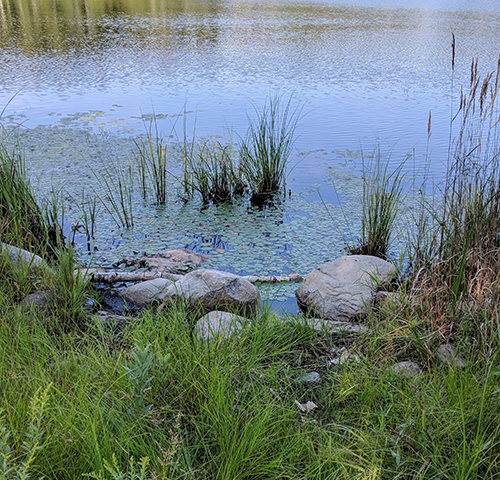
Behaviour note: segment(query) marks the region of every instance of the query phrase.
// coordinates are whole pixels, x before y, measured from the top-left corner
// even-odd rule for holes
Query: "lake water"
[[[77,196],[99,189],[95,174],[110,158],[120,163],[133,158],[131,137],[144,131],[144,120],[155,114],[161,131],[182,138],[185,120],[187,132],[200,136],[243,135],[254,106],[261,107],[268,96],[279,92],[303,107],[288,187],[294,192],[290,201],[272,211],[251,213],[247,205],[201,212],[195,205],[189,211],[173,199],[164,211],[138,206],[134,231],[115,228],[111,219],[102,220],[94,260],[105,264],[128,252],[189,245],[214,255],[214,266],[253,273],[306,273],[319,263],[342,254],[345,235],[358,236],[360,151],[369,152],[379,145],[394,167],[410,155],[405,166],[410,174],[425,172],[436,180],[442,176],[448,155],[451,116],[458,103],[460,87],[468,85],[471,58],[478,58],[481,72],[495,69],[500,51],[500,0],[384,0],[368,1],[240,0],[163,0],[0,0],[0,106],[5,106],[3,124],[20,124],[29,167],[35,185],[41,192],[64,185],[70,205],[67,214],[78,220]],[[451,57],[452,32],[456,39],[456,56],[452,90]],[[432,112],[432,135],[428,137],[428,112]],[[327,212],[316,190],[329,206]],[[153,231],[143,226],[154,223]]]

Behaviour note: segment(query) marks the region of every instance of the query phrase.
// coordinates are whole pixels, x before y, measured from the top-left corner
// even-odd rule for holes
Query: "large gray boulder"
[[[190,272],[165,290],[164,294],[160,296],[160,300],[177,302],[184,301],[194,309],[198,309],[203,313],[219,310],[228,311],[234,313],[238,312],[244,315],[250,315],[257,312],[260,304],[260,294],[257,288],[248,281],[234,274],[210,269],[203,269]]]
[[[208,342],[216,340],[224,340],[234,335],[239,334],[243,326],[252,321],[243,317],[223,311],[212,311],[200,318],[196,324],[195,329],[195,334],[198,339]]]
[[[314,313],[326,319],[337,321],[347,321],[366,314],[374,301],[376,293],[378,287],[389,282],[396,272],[394,265],[377,257],[361,255],[342,256],[332,262],[325,263],[306,276],[296,292],[297,301],[301,309]]]
[[[120,291],[120,295],[127,301],[139,306],[145,306],[156,300],[160,299],[167,288],[174,283],[171,280],[162,278],[157,278],[152,280],[141,282],[126,288]]]

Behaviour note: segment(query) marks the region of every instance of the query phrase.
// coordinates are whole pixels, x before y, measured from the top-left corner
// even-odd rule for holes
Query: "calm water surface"
[[[67,128],[68,142],[59,148],[61,158],[46,159],[55,171],[68,149],[78,149],[81,136],[70,137],[75,128],[127,136],[143,131],[143,120],[154,112],[163,131],[182,135],[182,111],[187,110],[188,130],[202,136],[223,135],[229,127],[237,134],[243,134],[254,105],[261,106],[269,93],[282,92],[304,105],[294,161],[301,161],[292,173],[289,185],[295,192],[312,185],[322,187],[325,197],[335,203],[326,179],[339,163],[359,163],[359,150],[370,151],[377,145],[389,153],[395,166],[411,152],[410,171],[428,170],[431,175],[440,177],[447,157],[451,113],[458,100],[460,86],[467,86],[471,58],[479,58],[480,71],[490,71],[496,66],[500,49],[500,0],[377,0],[373,1],[235,0],[106,0],[0,0],[0,106],[7,105],[3,122],[22,122],[24,129],[53,125]],[[457,48],[453,91],[451,83],[451,33],[455,33]],[[430,110],[432,114],[432,136],[428,137],[427,124]],[[83,158],[70,169],[82,169],[89,159]],[[39,147],[35,144],[28,149],[35,154]],[[290,256],[291,244],[283,251]]]

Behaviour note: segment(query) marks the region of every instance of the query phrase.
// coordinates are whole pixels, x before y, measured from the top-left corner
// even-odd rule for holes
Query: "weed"
[[[149,346],[145,345],[140,341],[136,343],[134,354],[132,354],[135,363],[129,366],[122,366],[129,375],[129,381],[132,387],[133,391],[132,403],[135,411],[145,414],[150,410],[153,405],[145,405],[146,401],[146,393],[150,383],[154,377],[149,375],[149,372],[153,364],[153,356],[149,351]]]
[[[98,480],[108,480],[109,477],[112,480],[148,480],[152,478],[149,475],[149,457],[144,457],[136,464],[134,459],[132,456],[129,462],[127,462],[129,466],[127,470],[123,471],[119,465],[115,453],[112,456],[111,464],[104,459],[104,469],[97,473],[93,472],[85,476]],[[105,475],[107,471],[109,475]]]
[[[0,416],[0,475],[2,479],[11,480],[26,480],[31,478],[32,471],[36,468],[35,461],[38,455],[44,446],[43,439],[45,431],[42,428],[42,422],[44,418],[44,412],[48,402],[49,392],[51,385],[42,390],[40,387],[33,396],[30,403],[30,415],[27,430],[22,445],[22,455],[16,455],[16,453],[9,444],[9,438],[11,433],[4,424],[4,419]]]

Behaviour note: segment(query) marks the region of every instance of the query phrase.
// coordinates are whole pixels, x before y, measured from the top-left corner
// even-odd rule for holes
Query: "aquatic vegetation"
[[[135,141],[137,149],[137,164],[139,173],[141,194],[144,199],[147,199],[148,183],[148,178],[152,183],[157,205],[162,205],[166,204],[168,187],[167,178],[168,171],[167,166],[168,142],[160,135],[156,121],[153,121],[149,127],[146,140],[139,140]]]
[[[224,144],[218,141],[211,139],[199,145],[196,154],[196,160],[191,165],[192,171],[191,175],[192,181],[192,189],[200,193],[204,204],[212,203],[217,204],[231,202],[235,196],[243,194],[244,189],[244,185],[240,169],[232,143]]]
[[[94,189],[94,193],[108,212],[118,227],[130,228],[134,226],[134,192],[133,188],[134,182],[134,177],[133,170],[131,165],[124,169],[111,163],[110,166],[104,164],[104,175],[100,176],[94,172],[95,178],[102,189],[103,193]]]
[[[268,97],[261,110],[255,109],[255,119],[249,118],[249,125],[247,135],[242,141],[240,152],[241,169],[244,177],[250,188],[254,199],[258,199],[280,191],[284,191],[286,186],[287,166],[296,138],[296,130],[301,114],[301,107],[292,105],[292,96],[286,102],[280,94]]]
[[[379,148],[369,161],[363,158],[363,194],[362,203],[361,236],[358,245],[350,247],[351,253],[376,256],[386,260],[391,240],[398,217],[403,195],[402,174],[403,162],[394,172],[389,172],[389,158],[383,159]]]
[[[428,252],[414,268],[420,272],[418,288],[428,290],[427,300],[432,306],[436,318],[452,320],[457,310],[465,305],[493,305],[500,294],[500,257],[499,253],[500,225],[500,136],[498,120],[498,93],[500,70],[500,59],[497,69],[484,76],[479,75],[477,62],[472,60],[469,90],[461,93],[459,107],[450,122],[450,128],[454,127],[455,121],[459,122],[456,139],[451,143],[442,200],[437,207],[429,203],[426,207],[430,217],[425,225],[426,229],[432,228]]]
[[[57,206],[54,201],[51,208],[47,207],[45,211],[36,201],[29,181],[26,175],[24,158],[19,145],[10,152],[3,144],[0,144],[0,237],[3,241],[42,255],[54,251],[62,239],[58,236],[59,224],[56,218],[49,213],[57,210]]]

